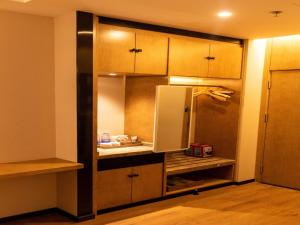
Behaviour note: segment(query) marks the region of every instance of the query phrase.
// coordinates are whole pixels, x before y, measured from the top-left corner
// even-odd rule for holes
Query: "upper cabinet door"
[[[273,40],[271,58],[271,64],[270,69],[273,70],[285,70],[296,69],[300,69],[300,59],[299,55],[300,49],[300,37],[298,36],[289,36],[291,37],[278,38],[274,38]]]
[[[169,76],[188,76],[203,77],[207,77],[208,71],[208,60],[206,59],[209,55],[209,41],[194,38],[190,38],[170,37],[169,64]]]
[[[241,77],[242,64],[243,54],[243,49],[241,45],[232,43],[216,42],[211,42],[210,48],[210,52],[209,69],[209,75],[207,76],[214,78],[225,78],[240,79]]]
[[[137,32],[136,37],[136,56],[135,69],[135,73],[140,74],[165,75],[167,74],[168,45],[168,37],[153,33],[154,32]]]
[[[129,29],[108,25],[100,24],[98,25],[97,40],[97,50],[96,73],[134,73],[135,49],[135,32]]]

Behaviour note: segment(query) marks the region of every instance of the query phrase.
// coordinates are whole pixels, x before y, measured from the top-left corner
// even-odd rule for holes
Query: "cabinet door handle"
[[[215,60],[215,57],[207,56],[209,57],[204,57],[208,60]]]
[[[136,52],[138,50],[135,48],[131,48],[133,49],[129,49],[129,52]]]
[[[135,53],[136,52],[137,53],[142,52],[142,49],[136,49]]]
[[[138,174],[129,174],[128,176],[129,178],[138,177],[140,175]]]

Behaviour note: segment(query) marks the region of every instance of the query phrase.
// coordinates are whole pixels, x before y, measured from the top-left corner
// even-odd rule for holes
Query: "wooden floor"
[[[241,186],[231,186],[200,193],[198,196],[192,195],[188,195],[158,202],[119,211],[98,216],[95,220],[79,223],[79,225],[102,225],[106,224],[113,225],[300,225],[300,191],[293,190],[282,188],[256,183],[253,183]],[[48,215],[46,216],[8,223],[5,225],[69,225],[73,223],[57,215]]]

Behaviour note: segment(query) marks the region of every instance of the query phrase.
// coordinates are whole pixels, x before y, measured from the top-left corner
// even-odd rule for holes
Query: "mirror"
[[[154,134],[154,151],[158,152],[162,152],[178,150],[185,149],[189,147],[189,128],[191,111],[192,101],[192,87],[172,86],[161,85],[156,87],[155,115]]]

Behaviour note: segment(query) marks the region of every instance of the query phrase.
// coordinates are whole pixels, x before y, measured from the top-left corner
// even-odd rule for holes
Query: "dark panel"
[[[161,163],[165,162],[164,161],[164,153],[154,153],[152,154],[140,155],[134,156],[122,157],[118,158],[100,159],[98,161],[98,171],[102,171],[106,170],[122,168],[138,166],[150,164]]]
[[[78,170],[77,174],[78,180],[77,179],[78,193],[78,202],[77,209],[78,217],[83,217],[92,215],[93,211],[93,157],[93,33],[93,14],[82,12],[77,12],[77,132],[78,162],[83,163],[84,165],[84,169]]]
[[[241,44],[245,43],[243,39],[238,39],[229,37],[210,34],[199,32],[186,30],[163,26],[150,24],[131,21],[118,19],[111,18],[107,17],[99,16],[99,21],[100,23],[113,25],[126,27],[133,28],[148,30],[153,31],[167,33],[186,36],[200,38],[227,42]]]

